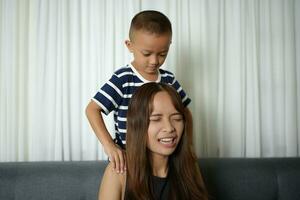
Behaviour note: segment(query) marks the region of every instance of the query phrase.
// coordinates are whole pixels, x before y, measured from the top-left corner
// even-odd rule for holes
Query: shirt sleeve
[[[101,88],[96,94],[93,98],[93,102],[94,101],[101,107],[103,112],[107,115],[108,114],[112,111],[118,108],[121,103],[123,97],[122,88],[122,84],[120,78],[119,79],[115,73]]]
[[[177,80],[176,80],[175,75],[171,84],[174,87],[181,97],[183,103],[186,108],[189,104],[190,104],[191,100],[183,89],[180,84]]]

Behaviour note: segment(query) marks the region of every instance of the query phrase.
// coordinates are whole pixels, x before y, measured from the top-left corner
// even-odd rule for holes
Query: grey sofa
[[[300,200],[300,158],[271,158],[267,159],[215,158],[209,158],[205,159],[199,159],[199,163],[203,176],[211,197],[211,199],[228,200]],[[8,163],[0,163],[0,199],[4,200],[93,200],[97,199],[98,189],[107,161],[78,161],[76,162],[30,162]]]

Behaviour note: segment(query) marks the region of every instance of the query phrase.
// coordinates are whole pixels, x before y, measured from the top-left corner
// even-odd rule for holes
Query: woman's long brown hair
[[[207,193],[198,166],[197,160],[187,136],[192,134],[186,131],[192,131],[192,129],[186,126],[191,123],[187,122],[191,118],[186,117],[185,108],[178,93],[171,86],[161,83],[151,83],[147,83],[138,88],[130,101],[127,114],[126,154],[127,164],[127,174],[125,200],[154,200],[153,195],[150,188],[152,172],[150,152],[147,149],[147,138],[149,122],[149,117],[153,109],[153,100],[156,93],[163,91],[167,92],[170,96],[173,104],[177,111],[183,115],[185,128],[180,141],[176,149],[172,155],[170,155],[168,165],[168,175],[170,183],[170,199],[179,200],[191,199],[194,200],[207,200]]]

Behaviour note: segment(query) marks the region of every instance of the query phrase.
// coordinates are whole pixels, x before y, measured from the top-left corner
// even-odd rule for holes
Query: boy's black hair
[[[172,28],[171,23],[167,16],[166,16],[162,13],[158,11],[152,10],[146,10],[140,12],[134,16],[131,22],[131,24],[129,32],[129,38],[132,40],[135,31],[142,30],[149,33],[161,35],[162,34],[168,33],[172,36]]]

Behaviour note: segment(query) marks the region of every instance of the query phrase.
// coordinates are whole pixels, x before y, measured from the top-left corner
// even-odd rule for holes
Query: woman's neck
[[[164,178],[162,177],[167,177],[168,171],[168,157],[153,157],[152,160],[152,172],[154,176],[160,177]]]

